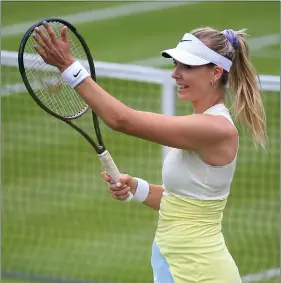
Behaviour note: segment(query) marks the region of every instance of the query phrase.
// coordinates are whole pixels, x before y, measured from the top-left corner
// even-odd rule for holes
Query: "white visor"
[[[166,58],[172,58],[181,63],[188,65],[194,66],[198,66],[205,65],[211,63],[221,67],[229,73],[232,63],[230,60],[214,51],[209,48],[195,36],[189,33],[186,33],[178,44],[176,48],[165,50],[161,52],[162,56]]]

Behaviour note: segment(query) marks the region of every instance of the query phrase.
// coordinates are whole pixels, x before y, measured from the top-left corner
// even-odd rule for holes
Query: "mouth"
[[[179,91],[180,90],[185,89],[189,87],[188,85],[184,85],[180,84],[177,83],[177,87]]]

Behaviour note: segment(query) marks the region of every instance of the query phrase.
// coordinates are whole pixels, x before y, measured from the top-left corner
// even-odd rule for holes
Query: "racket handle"
[[[110,176],[113,180],[115,183],[116,179],[120,176],[120,173],[118,169],[109,152],[107,150],[100,154],[98,155],[101,162],[105,170]],[[133,194],[129,191],[129,197],[125,200],[122,202],[127,202],[131,200],[133,198]]]

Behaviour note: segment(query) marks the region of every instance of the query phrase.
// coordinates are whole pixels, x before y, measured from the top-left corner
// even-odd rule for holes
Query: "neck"
[[[211,107],[217,104],[225,103],[224,102],[222,97],[210,97],[203,100],[197,101],[192,101],[193,109],[194,114],[200,114],[202,113]]]

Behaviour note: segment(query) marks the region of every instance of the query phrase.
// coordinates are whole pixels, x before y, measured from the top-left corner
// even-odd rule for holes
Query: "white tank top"
[[[223,166],[211,166],[203,161],[196,152],[187,150],[172,148],[168,153],[164,161],[162,169],[162,177],[164,190],[163,195],[172,195],[176,196],[202,200],[209,200],[224,199],[230,194],[230,188],[236,165],[237,154],[232,162]],[[203,114],[221,115],[228,119],[233,124],[234,124],[228,110],[224,104],[217,104],[206,110]]]

